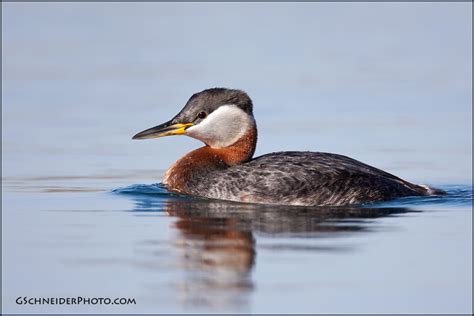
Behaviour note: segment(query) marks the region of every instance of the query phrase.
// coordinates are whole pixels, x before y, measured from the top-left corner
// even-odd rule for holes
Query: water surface
[[[103,190],[114,180],[74,178],[63,179],[73,186],[57,185],[61,179],[40,179],[5,179],[4,186],[8,193],[4,199],[4,249],[4,267],[10,272],[2,277],[9,290],[3,294],[6,309],[12,311],[59,312],[64,311],[151,312],[292,312],[296,311],[347,312],[358,310],[366,312],[398,311],[465,311],[470,302],[471,226],[472,186],[443,186],[448,196],[407,198],[360,207],[316,208],[255,205],[193,198],[169,193],[160,184],[144,184],[128,186],[111,191]],[[133,306],[92,305],[60,306],[15,306],[14,299],[20,295],[63,297],[78,295],[96,297],[133,297],[139,302]]]

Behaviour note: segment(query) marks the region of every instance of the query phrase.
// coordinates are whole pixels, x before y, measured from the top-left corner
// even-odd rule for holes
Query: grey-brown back
[[[248,162],[230,167],[221,169],[209,170],[190,180],[189,187],[193,188],[191,194],[211,198],[243,202],[295,205],[341,205],[356,204],[393,199],[398,197],[420,195],[424,195],[428,193],[424,187],[412,184],[393,175],[345,156],[335,154],[316,152],[276,152],[257,157]]]

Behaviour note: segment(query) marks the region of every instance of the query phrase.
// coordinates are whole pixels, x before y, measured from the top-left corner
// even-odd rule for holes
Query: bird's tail
[[[430,187],[431,186],[421,184],[416,186],[420,189],[418,191],[423,195],[428,196],[432,196],[443,195],[447,194],[447,192],[441,189]]]

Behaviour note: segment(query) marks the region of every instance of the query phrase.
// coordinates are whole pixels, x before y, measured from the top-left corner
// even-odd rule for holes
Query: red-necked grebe
[[[171,135],[186,135],[204,142],[205,146],[188,153],[168,169],[163,179],[163,184],[171,191],[207,198],[254,203],[313,206],[359,204],[392,199],[407,196],[428,195],[433,191],[426,187],[410,183],[393,175],[345,156],[330,153],[312,152],[278,152],[268,154],[252,159],[257,141],[257,131],[252,102],[248,95],[243,91],[223,88],[213,88],[194,94],[179,113],[170,121],[136,134],[132,139],[144,139],[161,137]]]

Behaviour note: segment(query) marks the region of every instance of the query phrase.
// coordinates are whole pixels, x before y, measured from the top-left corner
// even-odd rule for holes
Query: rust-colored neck
[[[194,181],[193,176],[202,176],[202,172],[226,168],[230,166],[245,162],[251,159],[255,151],[257,139],[257,130],[255,126],[246,132],[243,137],[233,144],[224,148],[213,148],[209,146],[205,146],[197,149],[185,155],[172,165],[165,174],[162,182],[171,190],[190,194],[194,194],[188,184]]]
[[[203,147],[197,150],[205,150],[209,152],[213,157],[217,158],[223,162],[228,166],[230,166],[245,162],[251,159],[255,151],[257,139],[257,131],[256,127],[250,128],[245,135],[236,142],[228,147],[222,148],[214,148],[207,146]]]

